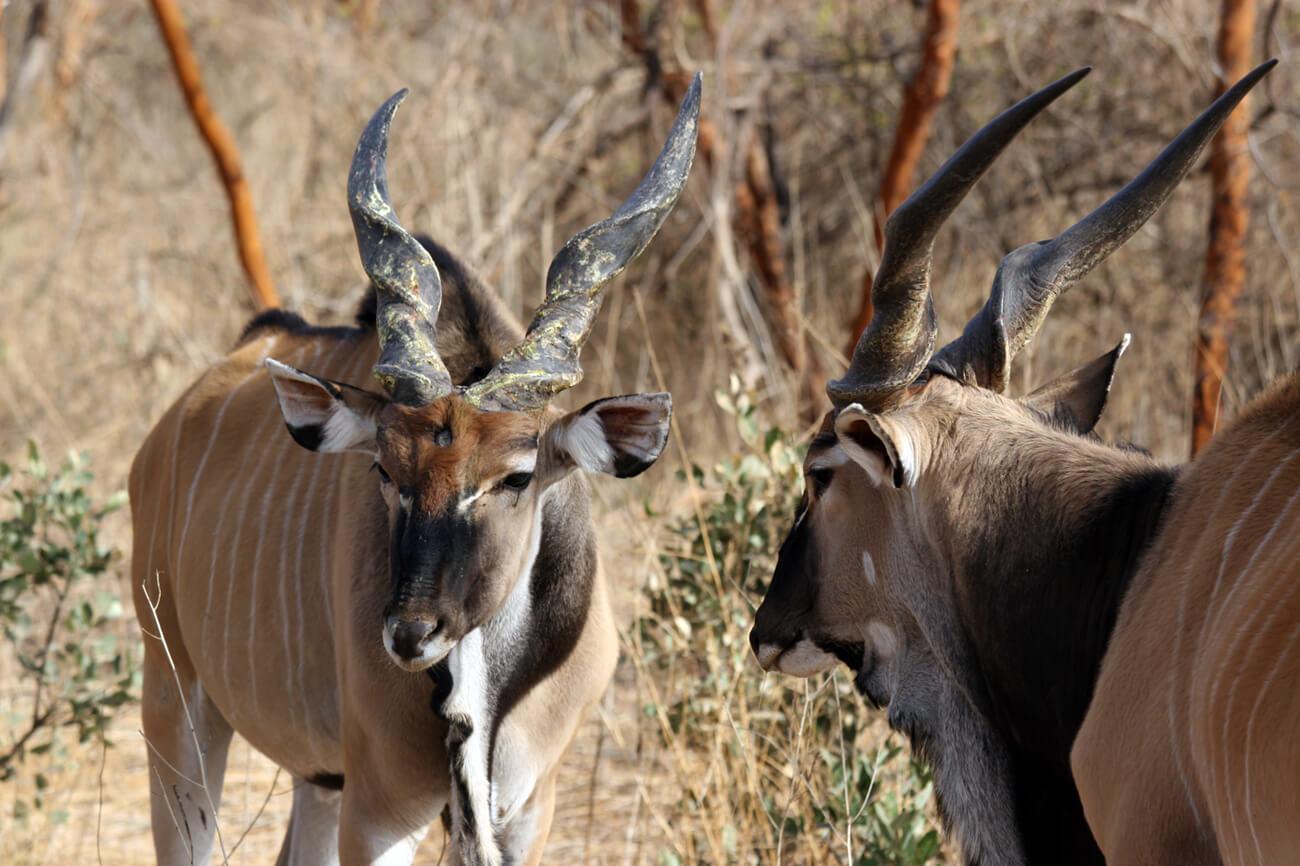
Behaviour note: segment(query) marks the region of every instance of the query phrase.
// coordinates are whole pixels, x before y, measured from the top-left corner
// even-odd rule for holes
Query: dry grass
[[[661,100],[643,98],[644,75],[621,49],[615,4],[480,1],[452,4],[383,4],[372,28],[361,30],[348,5],[315,0],[273,5],[195,0],[185,10],[213,100],[241,144],[273,273],[286,304],[322,321],[347,319],[362,283],[341,191],[357,130],[377,103],[401,85],[413,92],[394,129],[391,187],[405,224],[432,232],[471,260],[522,315],[539,298],[548,257],[571,232],[609,212],[646,164],[671,119]],[[71,0],[54,4],[51,63],[14,116],[0,167],[0,456],[15,456],[30,437],[52,455],[69,448],[89,451],[104,489],[121,489],[135,447],[175,395],[230,344],[249,311],[220,188],[190,125],[145,4],[99,1],[96,17]],[[585,358],[589,378],[569,401],[666,385],[675,393],[680,443],[703,464],[741,444],[712,398],[734,372],[760,398],[763,415],[790,430],[800,425],[790,386],[775,357],[743,253],[728,231],[732,152],[754,124],[770,123],[783,193],[792,277],[822,365],[833,371],[864,263],[870,200],[913,52],[920,13],[890,0],[782,3],[722,0],[717,55],[707,55],[692,19],[677,50],[683,67],[706,70],[706,106],[723,142],[711,183],[699,172],[658,242],[612,293]],[[1017,96],[1073,67],[1093,63],[1097,71],[1027,132],[957,213],[939,242],[934,279],[943,333],[951,337],[982,300],[1001,253],[1023,242],[1056,234],[1139,169],[1209,98],[1215,5],[1210,0],[1014,2],[966,2],[953,84],[922,165],[928,171],[979,123]],[[548,861],[635,864],[687,852],[686,837],[718,840],[719,849],[692,852],[703,863],[725,856],[726,797],[751,785],[723,739],[664,745],[646,695],[668,684],[648,667],[630,628],[648,604],[640,587],[662,576],[663,529],[641,516],[643,497],[668,514],[690,513],[690,492],[670,480],[681,451],[638,487],[597,485],[622,622],[629,625],[624,663],[599,715],[588,724],[568,759]],[[1103,431],[1181,460],[1188,445],[1191,356],[1209,205],[1207,182],[1195,175],[1143,232],[1065,299],[1017,368],[1015,388],[1025,389],[1134,333]],[[1284,59],[1254,103],[1253,180],[1248,283],[1224,395],[1228,415],[1270,378],[1300,362],[1300,70],[1293,49],[1300,8],[1284,0],[1266,49]],[[134,719],[124,719],[111,751],[85,750],[49,767],[51,809],[24,827],[9,826],[7,804],[29,781],[0,789],[0,861],[13,864],[149,862],[145,755]],[[232,750],[222,822],[226,837],[235,839],[267,803],[234,860],[267,861],[277,849],[290,798],[266,761],[238,742]],[[791,730],[781,773],[800,798],[821,796],[802,748],[839,748],[826,733]],[[736,775],[711,778],[709,808],[678,816],[683,781],[702,767]],[[2,22],[12,52],[28,4],[10,2]],[[75,75],[56,75],[57,61],[76,51]],[[126,516],[118,516],[108,534],[127,546]],[[800,716],[802,686],[788,690],[791,720]],[[0,680],[0,714],[14,700]],[[828,841],[822,858],[844,859]],[[804,849],[791,862],[821,860]]]

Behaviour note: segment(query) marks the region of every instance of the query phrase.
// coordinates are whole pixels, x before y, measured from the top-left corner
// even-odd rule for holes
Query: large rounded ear
[[[298,444],[309,450],[329,453],[347,451],[373,452],[375,448],[376,419],[387,401],[384,397],[355,387],[316,377],[268,357],[265,363],[275,388],[283,418],[291,435]]]
[[[575,412],[570,413],[551,425],[546,434],[547,451],[559,465],[626,478],[638,475],[653,465],[666,445],[670,428],[672,405],[671,396],[665,392],[614,397],[595,401]]]
[[[836,418],[834,428],[840,444],[847,456],[862,467],[876,486],[913,487],[919,477],[920,469],[916,444],[904,425],[898,423],[887,415],[868,412],[858,403],[845,407]]]
[[[1075,369],[1044,385],[1019,400],[1021,404],[1044,414],[1056,425],[1080,434],[1090,433],[1098,422],[1105,407],[1118,361],[1130,343],[1130,334],[1125,334],[1122,340],[1110,351],[1089,363]]]

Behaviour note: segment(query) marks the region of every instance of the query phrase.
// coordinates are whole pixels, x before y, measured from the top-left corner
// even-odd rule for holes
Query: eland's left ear
[[[371,452],[375,447],[376,418],[386,403],[385,398],[362,389],[314,376],[268,357],[265,363],[275,388],[283,418],[291,435],[298,444],[309,450],[321,452],[360,451]]]
[[[1090,433],[1098,422],[1105,407],[1118,361],[1129,345],[1131,335],[1125,334],[1121,341],[1110,351],[1089,363],[1073,370],[1044,385],[1020,399],[1021,404],[1045,414],[1056,424],[1080,434]]]
[[[575,412],[568,414],[551,426],[547,433],[547,442],[563,460],[583,470],[613,475],[620,478],[633,477],[646,470],[658,459],[668,439],[672,407],[671,395],[665,393],[652,393],[607,398],[593,402]]]

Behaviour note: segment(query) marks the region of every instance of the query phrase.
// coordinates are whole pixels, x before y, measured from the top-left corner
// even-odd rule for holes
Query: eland
[[[873,294],[875,317],[857,345],[847,373],[826,388],[833,404],[806,454],[804,495],[751,632],[752,648],[764,669],[806,676],[847,664],[858,689],[934,768],[939,812],[968,864],[1272,864],[1295,861],[1300,851],[1300,464],[1300,375],[1290,374],[1253,402],[1188,466],[1167,466],[1132,448],[1107,446],[1093,434],[1128,336],[1099,358],[1019,398],[1007,395],[1012,360],[1033,338],[1055,299],[1134,234],[1164,202],[1235,106],[1275,64],[1269,61],[1226,91],[1127,186],[1057,238],[1020,247],[1001,260],[989,299],[957,339],[935,352],[937,329],[929,287],[932,248],[940,226],[1019,130],[1088,73],[1081,69],[1017,103],[980,130],[890,216]]]
[[[432,821],[443,815],[455,863],[537,864],[552,821],[557,768],[585,713],[606,689],[617,659],[616,637],[583,472],[633,477],[653,465],[667,441],[672,401],[666,393],[611,397],[564,414],[550,400],[582,379],[579,358],[610,280],[650,243],[684,187],[694,154],[701,93],[697,75],[652,170],[614,215],[571,238],[550,264],[544,298],[525,334],[470,270],[437,244],[419,242],[402,227],[390,203],[385,170],[389,127],[404,90],[387,101],[364,129],[349,172],[348,199],[360,255],[373,287],[356,327],[316,327],[276,310],[253,319],[235,349],[202,374],[157,423],[135,459],[130,476],[135,604],[146,638],[142,719],[149,750],[154,840],[160,865],[204,864],[226,852],[217,820],[228,745],[235,731],[295,778],[291,816],[279,863],[406,864]],[[382,388],[365,388],[369,372]]]

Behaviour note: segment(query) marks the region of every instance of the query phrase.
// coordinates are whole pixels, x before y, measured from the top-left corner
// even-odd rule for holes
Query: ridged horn
[[[987,304],[968,323],[961,336],[944,347],[931,361],[930,368],[945,375],[1000,392],[1006,388],[1012,358],[1031,341],[1056,299],[1132,236],[1154,214],[1195,163],[1203,149],[1250,90],[1278,63],[1274,59],[1259,65],[1218,98],[1157,156],[1155,160],[1124,188],[1055,239],[1025,245],[1009,253],[1000,263]]]
[[[867,406],[884,406],[911,384],[929,361],[935,342],[937,328],[929,286],[930,271],[934,242],[940,227],[1012,140],[1035,116],[1092,71],[1088,66],[1073,72],[1011,106],[974,134],[920,187],[887,218],[883,256],[872,286],[873,318],[856,345],[846,375],[827,384],[827,394],[836,406],[857,402]]]
[[[427,251],[402,227],[390,202],[386,174],[386,160],[391,120],[408,91],[402,88],[377,110],[360,137],[350,168],[348,184],[349,209],[363,266],[377,290],[376,326],[381,352],[372,372],[394,401],[413,406],[425,405],[453,391],[450,376],[437,351],[435,329],[443,290],[437,267]]]
[[[578,358],[601,306],[606,285],[647,246],[665,220],[686,184],[696,147],[702,77],[697,72],[687,92],[665,144],[649,172],[630,197],[609,218],[586,229],[569,240],[551,262],[547,276],[546,293],[521,343],[505,354],[485,377],[464,390],[464,399],[482,409],[524,411],[540,408],[557,394],[581,382],[582,372]]]

